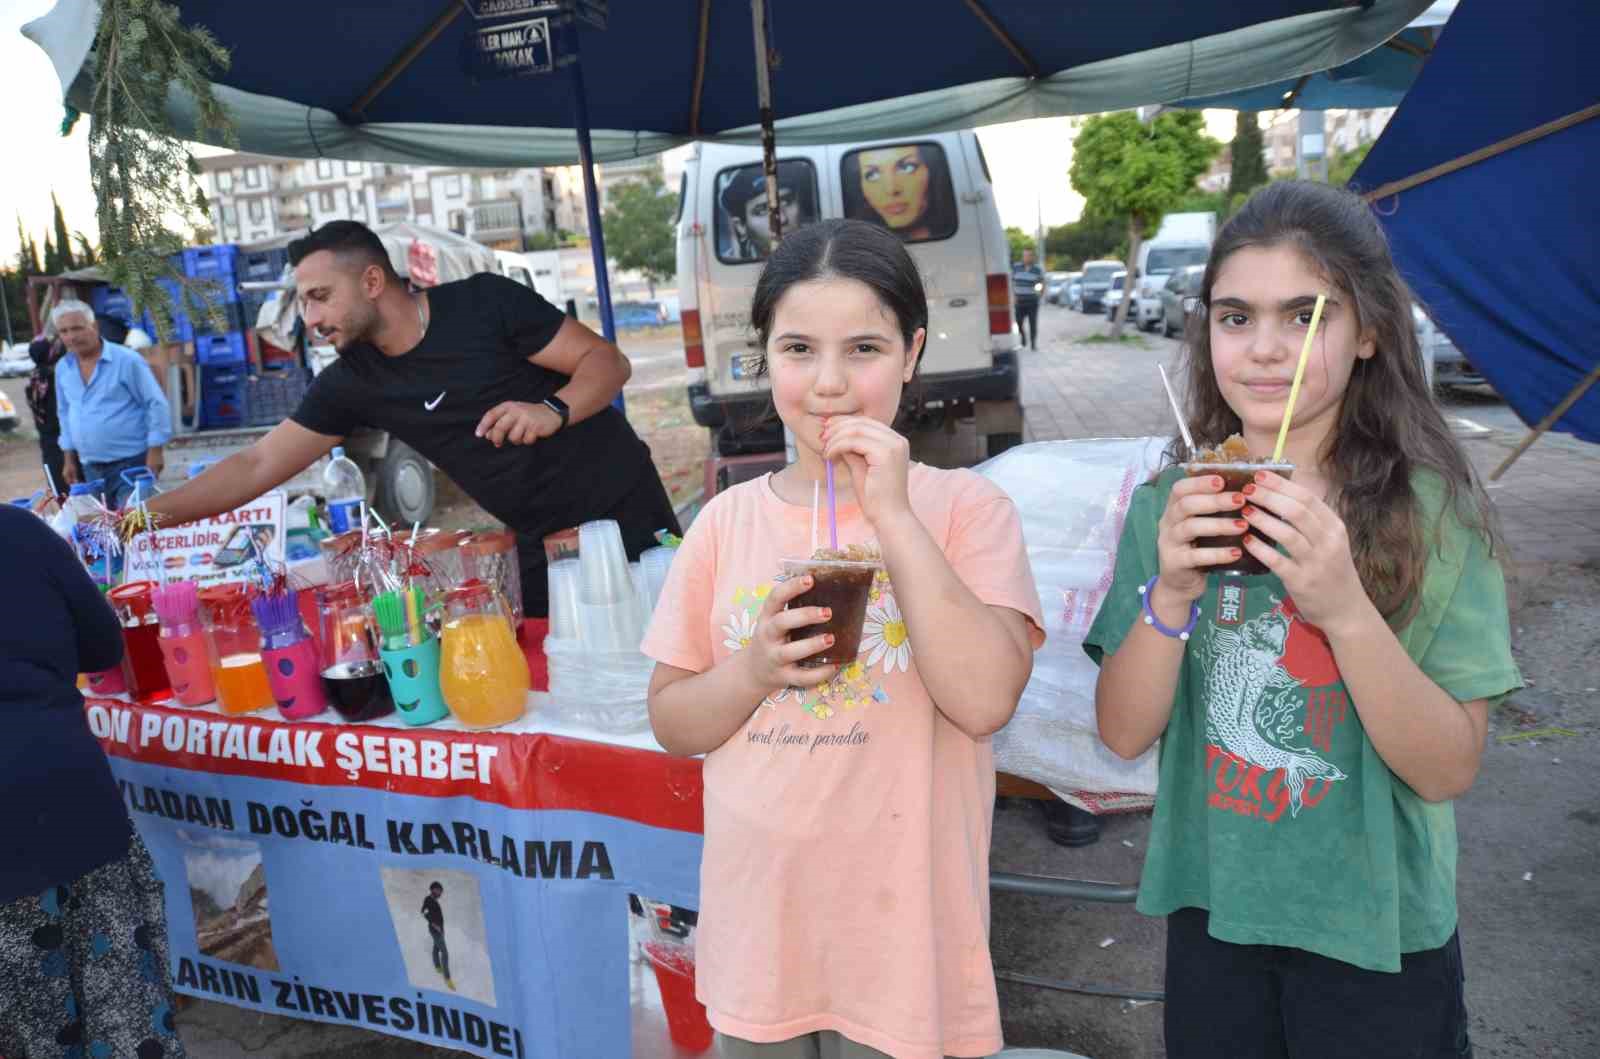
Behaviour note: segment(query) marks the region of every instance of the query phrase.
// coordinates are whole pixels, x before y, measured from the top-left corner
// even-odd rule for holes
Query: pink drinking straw
[[[835,478],[833,462],[828,461],[826,465],[826,476],[829,511],[830,549],[838,550],[837,515]]]

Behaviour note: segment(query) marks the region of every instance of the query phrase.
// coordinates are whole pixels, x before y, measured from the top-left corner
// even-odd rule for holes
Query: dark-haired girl
[[[1293,476],[1261,471],[1237,493],[1218,476],[1172,467],[1133,495],[1111,587],[1085,645],[1101,666],[1096,702],[1101,738],[1117,753],[1133,758],[1161,739],[1160,788],[1137,907],[1168,918],[1165,1024],[1168,1055],[1190,1057],[1469,1056],[1455,893],[1457,844],[1452,801],[1470,788],[1481,762],[1489,704],[1522,684],[1509,647],[1507,605],[1491,506],[1430,396],[1412,326],[1412,300],[1370,209],[1354,194],[1315,183],[1283,182],[1260,190],[1222,230],[1211,254],[1187,343],[1187,417],[1198,444],[1213,446],[1238,432],[1256,458],[1271,456],[1318,294],[1326,296],[1284,449]],[[1247,552],[1269,572],[1245,577],[1208,575],[1206,568],[1236,561]]]
[[[706,755],[697,988],[726,1056],[807,1059],[890,1055],[902,1059],[991,1055],[1003,1043],[988,943],[988,857],[995,778],[989,737],[1012,716],[1044,633],[1017,513],[1007,496],[976,474],[915,465],[892,423],[926,341],[928,306],[917,270],[898,238],[882,227],[846,219],[807,226],[782,239],[758,282],[751,312],[766,358],[776,412],[797,439],[798,460],[783,470],[722,492],[699,515],[679,552],[642,648],[657,661],[649,702],[654,733],[668,751]],[[813,500],[830,460],[837,470],[839,546],[866,545],[880,552],[885,570],[872,585],[860,654],[846,665],[811,668],[798,664],[830,644],[825,635],[789,642],[790,632],[827,620],[821,607],[784,608],[812,585],[806,576],[779,582],[780,559],[811,554]]]

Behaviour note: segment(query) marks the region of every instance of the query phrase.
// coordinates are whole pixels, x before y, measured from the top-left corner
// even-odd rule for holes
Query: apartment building
[[[323,159],[297,160],[234,152],[200,159],[202,184],[211,202],[211,221],[220,241],[247,243],[306,230],[336,219],[352,219],[375,226],[404,221],[447,229],[500,249],[521,250],[534,235],[561,230],[587,234],[582,182],[576,168],[471,169]]]

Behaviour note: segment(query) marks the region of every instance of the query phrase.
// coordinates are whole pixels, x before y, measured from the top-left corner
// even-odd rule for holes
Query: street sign
[[[479,79],[498,79],[548,73],[556,67],[555,51],[551,42],[549,17],[540,17],[513,21],[495,22],[479,26],[463,40],[461,57],[464,71],[470,76]]]
[[[465,0],[467,8],[476,20],[503,19],[524,16],[546,16],[560,13],[564,5],[558,0]]]

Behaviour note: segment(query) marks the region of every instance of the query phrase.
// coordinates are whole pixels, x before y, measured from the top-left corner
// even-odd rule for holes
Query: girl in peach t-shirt
[[[797,229],[776,248],[757,285],[751,317],[764,346],[776,412],[795,437],[799,459],[781,472],[725,490],[703,510],[678,552],[643,649],[658,662],[648,700],[655,737],[672,753],[704,754],[704,834],[696,986],[727,1056],[809,1059],[889,1054],[897,1059],[988,1056],[1003,1046],[988,940],[988,862],[994,789],[990,736],[1012,716],[1043,637],[1040,607],[1014,505],[999,489],[970,471],[946,471],[910,464],[907,441],[890,427],[925,344],[928,305],[915,264],[892,232],[858,221],[828,221]],[[813,484],[824,479],[827,460],[836,466],[839,544],[876,547],[885,567],[872,584],[859,655],[847,665],[815,668],[797,664],[830,646],[826,635],[787,643],[789,632],[827,620],[820,608],[784,608],[812,585],[809,576],[780,580],[780,560],[810,555]]]

